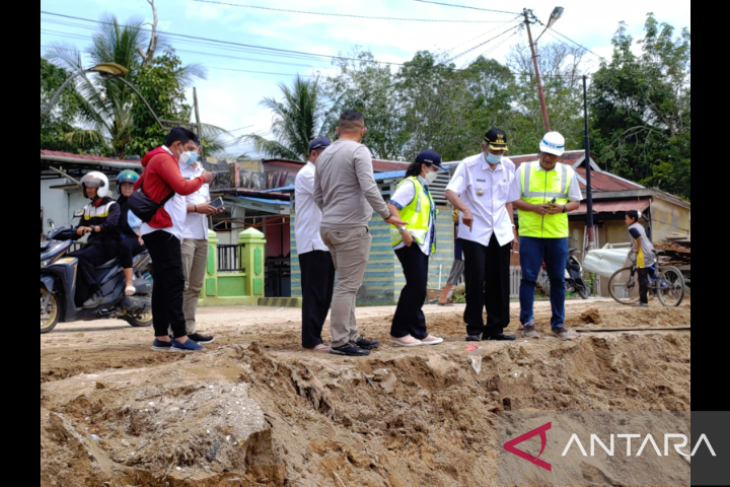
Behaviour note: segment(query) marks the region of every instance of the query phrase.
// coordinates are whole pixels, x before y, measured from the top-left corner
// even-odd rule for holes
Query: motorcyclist
[[[74,228],[73,240],[77,240],[88,234],[87,246],[80,250],[67,255],[78,258],[78,274],[75,298],[76,305],[86,308],[93,308],[101,304],[103,298],[99,292],[99,284],[96,279],[95,270],[96,266],[100,265],[116,257],[119,239],[118,225],[120,216],[120,209],[118,203],[108,196],[109,188],[109,182],[107,176],[100,172],[94,171],[82,176],[81,183],[83,195],[92,201],[84,207],[79,226]]]
[[[126,283],[125,291],[125,295],[132,295],[137,292],[133,284],[133,257],[144,250],[144,243],[140,235],[140,229],[143,222],[128,208],[128,199],[134,191],[134,185],[140,177],[138,173],[128,169],[119,173],[117,177],[117,190],[121,196],[116,200],[120,210],[119,225],[118,225],[120,240],[118,253],[121,265],[123,266]]]

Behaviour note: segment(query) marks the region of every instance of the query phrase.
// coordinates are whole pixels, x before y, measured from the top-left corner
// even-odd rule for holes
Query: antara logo
[[[664,434],[664,453],[663,456],[654,438],[651,434],[647,434],[640,446],[635,456],[639,457],[645,449],[648,444],[652,446],[658,457],[669,456],[669,451],[670,439],[674,439],[681,440],[681,444],[674,441],[672,441],[675,451],[687,458],[693,457],[703,442],[704,442],[711,455],[716,457],[716,454],[705,434],[701,434],[690,454],[686,453],[680,449],[687,445],[688,440],[685,434]],[[595,449],[596,443],[605,451],[608,456],[613,457],[615,450],[615,441],[614,437],[626,439],[626,457],[632,456],[631,442],[632,438],[641,438],[640,434],[626,434],[610,435],[608,448],[600,439],[596,434],[590,434],[590,456],[595,456]],[[566,456],[570,449],[574,442],[583,456],[589,456],[580,441],[579,437],[574,433],[563,451],[562,456]]]
[[[505,450],[516,455],[549,471],[553,470],[550,464],[538,458],[544,452],[547,442],[547,438],[546,431],[551,429],[551,422],[549,422],[505,443],[504,446]],[[537,457],[535,457],[514,447],[516,445],[529,439],[537,435],[540,435],[541,443],[541,450]]]
[[[547,430],[551,429],[553,423],[549,422],[509,441],[504,444],[505,450],[518,456],[548,471],[552,471],[551,464],[539,458],[547,447]],[[664,434],[664,454],[662,455],[659,447],[651,434],[647,434],[640,446],[635,456],[640,457],[649,443],[659,457],[669,455],[670,438],[676,452],[687,458],[695,455],[703,442],[712,456],[717,456],[705,433],[700,435],[689,455],[680,449],[688,445],[688,437],[683,434]],[[640,434],[610,434],[608,447],[596,434],[590,434],[590,456],[595,456],[596,444],[609,456],[613,457],[615,452],[615,438],[626,439],[626,456],[632,456],[631,442],[632,438],[642,438]],[[537,457],[515,447],[517,445],[539,434],[541,441],[541,450]],[[589,456],[579,438],[577,434],[573,434],[564,449],[561,456],[566,456],[574,444],[583,456]]]

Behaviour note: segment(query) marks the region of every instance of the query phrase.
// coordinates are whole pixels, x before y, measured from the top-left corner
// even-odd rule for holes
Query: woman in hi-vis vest
[[[406,172],[406,176],[398,185],[387,206],[393,214],[407,223],[404,227],[391,226],[391,239],[394,250],[402,265],[407,284],[402,289],[392,324],[390,342],[400,346],[409,346],[432,345],[442,343],[444,339],[430,335],[427,331],[425,316],[422,310],[427,294],[429,256],[435,251],[435,230],[436,207],[428,188],[436,179],[439,171],[443,171],[441,164],[441,156],[433,150],[427,150],[419,153]]]

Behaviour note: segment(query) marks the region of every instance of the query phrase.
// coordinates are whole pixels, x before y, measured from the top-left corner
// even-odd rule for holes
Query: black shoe
[[[508,335],[503,333],[499,333],[501,334],[487,336],[482,339],[485,341],[512,341],[516,339],[516,335]]]
[[[352,356],[366,356],[370,354],[370,351],[359,347],[354,343],[348,343],[344,345],[339,347],[332,347],[330,353],[330,354]]]
[[[481,341],[481,339],[480,335],[468,335],[465,340],[465,341],[476,342]]]
[[[378,341],[372,340],[372,341],[367,339],[363,337],[359,337],[361,338],[355,342],[355,345],[361,349],[370,350],[377,348],[380,344],[380,342]]]
[[[201,335],[198,333],[193,333],[195,334],[188,335],[188,338],[198,343],[199,344],[208,344],[214,342],[215,338],[216,337],[210,336],[205,336]]]
[[[103,295],[99,294],[101,293],[96,293],[91,297],[84,302],[83,304],[83,308],[88,309],[94,308],[98,306],[102,303],[103,299]]]

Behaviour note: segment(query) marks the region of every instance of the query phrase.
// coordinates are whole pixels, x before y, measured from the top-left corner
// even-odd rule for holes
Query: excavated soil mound
[[[480,342],[477,349],[467,353],[463,325],[457,313],[430,320],[431,331],[447,338],[443,345],[412,349],[394,348],[385,343],[367,358],[347,358],[299,352],[296,326],[233,333],[218,338],[222,345],[207,353],[194,355],[156,354],[128,346],[95,348],[74,354],[60,347],[41,351],[41,486],[53,486],[273,486],[496,486],[497,412],[507,410],[689,411],[690,407],[690,332],[638,331],[602,334],[600,327],[663,327],[689,324],[689,307],[632,310],[608,303],[575,318],[582,325],[590,316],[597,331],[575,335],[574,341],[562,342],[552,338],[506,342]],[[388,332],[388,316],[363,325],[370,336],[381,337]],[[538,316],[538,331],[548,332],[548,315]]]

